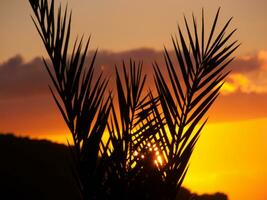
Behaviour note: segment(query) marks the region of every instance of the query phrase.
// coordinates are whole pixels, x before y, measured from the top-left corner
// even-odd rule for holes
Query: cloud
[[[21,55],[16,55],[0,65],[0,99],[18,98],[22,98],[34,96],[39,95],[50,95],[48,88],[48,84],[50,83],[50,80],[43,64],[42,59],[37,57],[32,60],[28,62],[24,61]],[[114,73],[114,65],[121,66],[124,59],[127,64],[130,58],[134,59],[137,62],[142,61],[144,66],[143,69],[146,74],[153,74],[152,61],[157,60],[163,66],[162,52],[156,51],[152,49],[143,48],[143,49],[132,50],[121,52],[102,51],[98,52],[96,62],[96,73],[103,71],[107,76],[111,76],[112,73]],[[87,59],[87,64],[88,66],[92,58],[93,52],[89,52]],[[153,76],[149,76],[148,84],[153,80]],[[114,81],[111,77],[111,85],[114,85]]]
[[[40,58],[35,58],[29,62],[25,62],[21,56],[17,55],[10,59],[0,65],[0,95],[1,99],[24,97],[32,96],[47,93],[48,78],[44,69],[42,65],[42,62]]]
[[[17,55],[0,64],[0,113],[1,131],[9,131],[11,127],[15,131],[26,132],[32,129],[31,133],[42,129],[48,132],[51,127],[66,127],[61,119],[48,88],[50,81],[47,73],[43,65],[41,58],[35,58],[29,61],[24,60],[21,55]],[[228,68],[233,70],[222,89],[222,94],[217,100],[209,113],[211,121],[225,121],[256,118],[267,116],[267,106],[265,106],[267,101],[267,51],[261,51],[256,54],[244,56],[236,59]],[[121,52],[99,51],[96,62],[96,72],[98,73],[102,71],[111,78],[111,87],[114,86],[114,76],[111,76],[114,71],[115,64],[121,66],[123,58],[127,64],[131,58],[137,61],[143,61],[144,65],[144,71],[148,76],[147,86],[153,89],[154,85],[153,80],[153,70],[152,63],[155,59],[160,66],[164,66],[164,62],[162,58],[162,52],[144,48]],[[88,63],[89,63],[94,52],[89,52]]]
[[[48,75],[43,65],[41,58],[35,58],[28,62],[24,61],[20,54],[9,59],[0,65],[0,95],[1,99],[27,97],[38,95],[48,95],[49,93],[48,89],[49,79]],[[234,62],[231,63],[228,68],[232,70],[232,71],[222,89],[222,95],[228,95],[238,91],[242,93],[267,93],[267,51],[262,50],[257,53],[236,58]],[[148,79],[147,86],[153,88],[153,70],[152,63],[155,59],[159,64],[159,66],[164,66],[164,62],[162,52],[146,48],[142,48],[140,49],[130,50],[121,52],[101,51],[98,53],[96,61],[96,71],[98,72],[103,71],[107,76],[111,77],[111,88],[114,84],[114,80],[111,75],[114,73],[114,65],[121,66],[123,59],[127,63],[131,58],[138,62],[138,61],[142,61],[144,66],[144,73],[148,74]],[[90,52],[87,61],[88,65],[92,57],[93,52]],[[167,72],[165,68],[162,68],[163,72]],[[170,52],[171,56],[173,56],[173,52]]]
[[[237,58],[231,63],[229,67],[232,71],[234,73],[244,73],[248,72],[255,71],[259,70],[261,67],[261,61],[259,60],[258,53],[250,55],[252,54],[241,56]]]
[[[252,93],[256,93],[258,94],[263,93],[267,93],[267,51],[261,51],[256,54],[257,55],[252,56],[248,56],[242,57],[238,59],[237,60],[231,68],[233,69],[232,73],[229,75],[225,84],[222,89],[222,94],[226,94],[234,93],[238,91],[247,94]],[[235,66],[238,62],[241,66],[237,69],[235,68]],[[244,66],[242,69],[240,67]]]
[[[230,75],[226,84],[234,88],[230,93],[235,92],[238,90],[242,92],[243,93],[267,93],[267,72],[266,70],[262,70],[260,71],[246,74],[236,73]]]

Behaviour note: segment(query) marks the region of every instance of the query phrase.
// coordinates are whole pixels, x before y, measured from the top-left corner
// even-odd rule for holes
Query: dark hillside
[[[10,134],[3,135],[0,135],[0,199],[3,200],[61,200],[78,200],[78,194],[74,179],[72,178],[71,165],[71,160],[68,148],[63,145],[54,143],[44,140],[34,140],[27,138],[22,138],[16,137]],[[227,200],[227,196],[225,194],[217,193],[213,195],[200,195],[192,194],[188,189],[183,189],[178,200]]]
[[[61,199],[68,200],[73,200],[77,199],[77,192],[75,192],[75,183],[72,177],[70,165],[71,158],[68,155],[68,149],[63,145],[56,144],[43,140],[31,140],[27,138],[17,138],[12,135],[0,135],[0,190],[1,200],[25,199],[29,200],[33,199],[52,200],[57,200]]]

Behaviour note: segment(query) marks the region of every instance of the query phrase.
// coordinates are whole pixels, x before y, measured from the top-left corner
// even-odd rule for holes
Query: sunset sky
[[[221,94],[208,114],[209,118],[208,124],[204,129],[192,157],[189,172],[183,184],[194,192],[203,193],[224,192],[229,196],[229,200],[267,200],[267,194],[266,186],[267,182],[267,0],[246,1],[242,0],[165,0],[136,0],[132,1],[122,0],[62,0],[64,6],[68,1],[68,6],[73,12],[73,36],[79,35],[92,36],[91,50],[99,48],[97,66],[109,73],[115,64],[120,64],[121,60],[132,57],[137,60],[144,60],[145,72],[151,72],[151,63],[154,59],[160,62],[162,61],[162,50],[164,45],[172,51],[170,35],[177,32],[177,23],[183,24],[183,15],[191,17],[192,11],[198,19],[200,19],[201,9],[204,8],[208,26],[212,20],[218,8],[221,7],[220,26],[230,17],[234,17],[231,28],[238,28],[237,33],[233,36],[242,44],[235,54],[236,59],[229,67],[232,71],[222,89]],[[28,1],[16,0],[0,0],[0,132],[4,133],[11,132],[21,135],[36,138],[45,138],[64,143],[70,135],[54,103],[47,87],[49,80],[41,60],[41,56],[48,57],[30,17],[32,13]],[[152,80],[147,83],[152,85]]]

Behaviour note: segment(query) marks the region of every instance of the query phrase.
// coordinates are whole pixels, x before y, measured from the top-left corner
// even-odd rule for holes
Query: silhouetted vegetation
[[[28,138],[16,137],[10,134],[6,134],[4,135],[0,134],[0,156],[1,160],[0,171],[0,196],[1,200],[16,200],[20,199],[35,200],[57,200],[61,199],[68,200],[79,200],[79,193],[72,175],[70,166],[72,160],[67,146],[50,142],[45,140],[33,140]],[[186,189],[182,189],[179,195],[179,200],[189,200],[193,197],[197,200],[227,200],[227,196],[224,194],[204,195],[197,195],[192,193]]]
[[[54,99],[73,137],[74,148],[70,148],[75,168],[74,174],[82,199],[145,199],[172,200],[176,198],[188,168],[188,162],[201,132],[207,120],[202,121],[206,113],[217,97],[224,80],[228,73],[225,68],[232,60],[230,56],[238,46],[235,42],[228,42],[235,30],[227,34],[226,30],[231,20],[231,18],[217,34],[216,28],[220,9],[217,12],[210,31],[206,35],[204,13],[202,13],[201,30],[197,28],[195,17],[192,18],[192,29],[185,17],[185,26],[186,34],[182,33],[180,25],[178,28],[178,37],[172,37],[173,46],[175,51],[175,59],[171,58],[166,48],[164,54],[165,66],[160,66],[155,62],[153,66],[156,91],[145,91],[146,77],[142,70],[142,62],[131,61],[122,63],[122,68],[115,67],[116,88],[111,91],[107,91],[108,79],[94,73],[97,50],[93,56],[89,66],[84,65],[90,39],[89,37],[83,49],[83,38],[76,39],[73,49],[69,50],[71,29],[71,15],[66,9],[62,11],[61,7],[55,12],[54,1],[42,0],[29,0],[34,13],[33,20],[49,56],[51,65],[44,58],[44,63],[53,85],[50,89]],[[162,72],[163,67],[167,70],[167,75]]]

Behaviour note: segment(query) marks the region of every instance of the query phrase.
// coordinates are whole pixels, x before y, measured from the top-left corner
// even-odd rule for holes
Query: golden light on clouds
[[[267,93],[267,81],[258,77],[263,76],[267,76],[267,71],[265,70],[263,71],[258,73],[245,74],[237,73],[229,75],[228,81],[224,84],[222,88],[221,93],[225,95],[229,94],[234,93],[237,91],[239,91],[243,93]]]
[[[258,52],[256,56],[257,60],[259,63],[259,67],[255,70],[252,65],[250,69],[250,70],[246,72],[247,71],[241,72],[234,72],[229,75],[226,81],[221,90],[221,94],[225,95],[234,93],[238,91],[249,94],[250,93],[267,93],[267,50],[263,50]],[[246,56],[239,58],[242,60],[249,63],[249,60],[253,60],[252,56]],[[249,68],[251,66],[247,66],[249,70]]]
[[[224,95],[230,94],[236,92],[238,88],[237,86],[231,83],[227,82],[225,82],[221,88],[220,93]]]
[[[242,92],[247,93],[248,93],[260,90],[255,86],[253,86],[251,82],[247,76],[243,74],[239,73],[234,73],[236,74],[230,74],[228,78],[228,81],[225,82],[221,89],[221,93],[225,95],[229,94],[234,93],[239,90]]]

